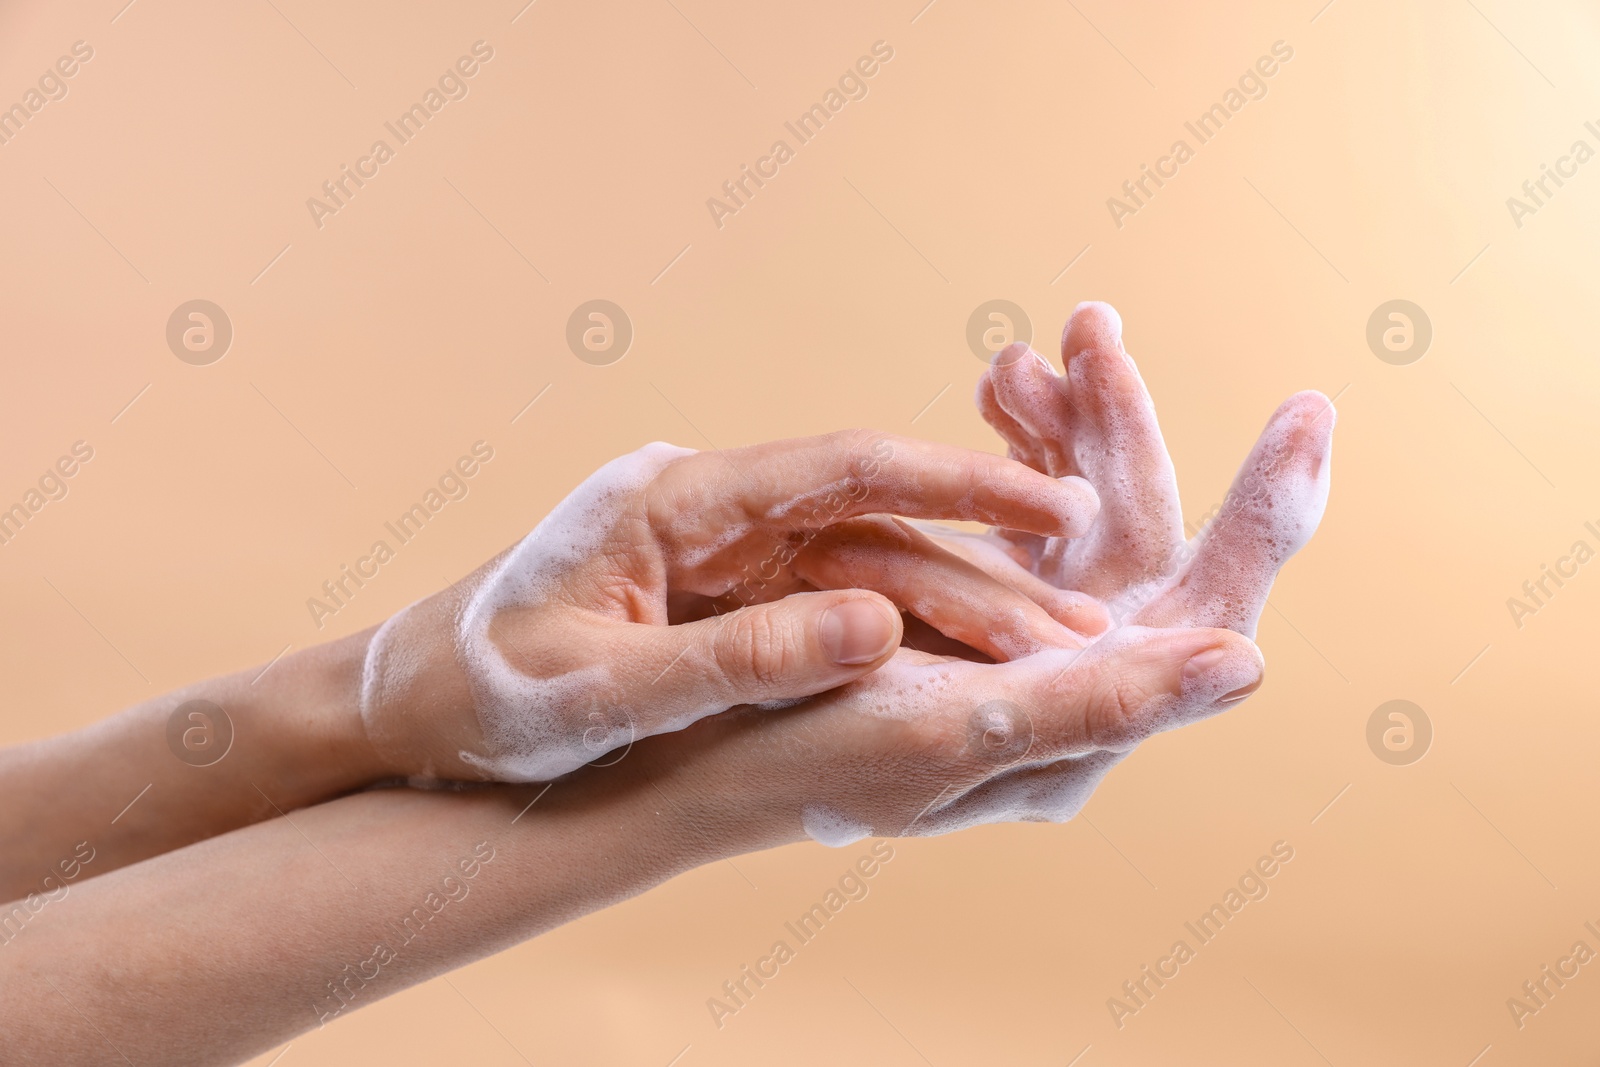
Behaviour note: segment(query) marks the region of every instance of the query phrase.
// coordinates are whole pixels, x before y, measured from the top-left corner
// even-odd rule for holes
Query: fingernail
[[[1056,599],[1050,613],[1053,618],[1077,632],[1086,636],[1094,636],[1104,633],[1110,626],[1110,614],[1101,602],[1081,593],[1062,592]]]
[[[1211,706],[1227,706],[1243,700],[1260,687],[1264,677],[1259,658],[1223,647],[1214,647],[1199,652],[1187,661],[1182,670],[1183,694]]]
[[[993,355],[990,366],[999,367],[1008,367],[1026,357],[1032,351],[1026,342],[1012,342]]]
[[[1075,308],[1063,331],[1063,355],[1068,358],[1096,345],[1104,345],[1114,350],[1122,346],[1123,324],[1119,314],[1108,304],[1101,302],[1083,302]]]
[[[820,634],[824,650],[837,665],[858,665],[876,660],[889,651],[896,637],[895,628],[885,611],[874,600],[849,600],[826,610],[820,619]]]
[[[1258,689],[1262,680],[1258,678],[1255,682],[1235,690],[1218,699],[1215,703],[1219,705],[1230,705],[1242,701]]]

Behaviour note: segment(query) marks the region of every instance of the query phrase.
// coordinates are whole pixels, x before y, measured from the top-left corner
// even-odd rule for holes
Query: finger
[[[651,486],[650,517],[654,529],[692,538],[699,546],[725,544],[741,532],[757,527],[796,531],[863,514],[882,513],[912,517],[968,520],[1041,534],[1077,537],[1089,528],[1099,507],[1092,488],[1082,482],[1062,482],[1016,461],[973,450],[862,430],[753,446],[724,453],[698,453],[666,468]]]
[[[626,633],[644,649],[632,666],[634,707],[650,709],[638,725],[641,736],[679,729],[700,718],[739,705],[791,701],[824,692],[876,670],[892,656],[902,636],[899,612],[884,597],[860,589],[802,593],[691,623],[664,627],[630,623]]]
[[[1005,664],[936,664],[908,673],[880,672],[860,683],[862,693],[876,698],[884,713],[935,725],[945,750],[945,788],[929,792],[926,805],[904,833],[941,833],[982,822],[1045,819],[1057,821],[1075,814],[1103,775],[1150,733],[1177,727],[1235,705],[1260,686],[1262,658],[1252,642],[1228,630],[1157,630],[1130,626],[1114,632],[1083,651],[1046,652]],[[933,671],[942,683],[935,702],[923,691]],[[908,693],[907,677],[921,679]]]
[[[1010,457],[1048,474],[1044,452],[1039,440],[1006,411],[998,399],[992,370],[981,375],[976,389],[975,402],[980,414],[1006,443]],[[1027,352],[1026,344],[1020,348]]]
[[[1075,415],[1073,449],[1076,466],[1105,495],[1101,521],[1086,543],[1067,548],[1068,573],[1061,575],[1062,583],[1099,595],[1158,574],[1182,539],[1182,521],[1174,472],[1149,394],[1123,344],[1120,316],[1106,303],[1083,303],[1076,308],[1063,333],[1062,353]]]
[[[1029,710],[1035,738],[1026,758],[1039,762],[1101,750],[1127,751],[1150,734],[1179,726],[1217,712],[1249,695],[1262,681],[1263,662],[1252,641],[1225,629],[1154,629],[1131,625],[1113,631],[1082,652],[1052,651],[990,668],[993,687]]]
[[[683,729],[700,719],[739,705],[798,701],[872,673],[893,656],[901,636],[901,616],[891,603],[871,592],[852,590],[803,593],[695,622],[673,625],[621,622],[576,609],[556,609],[559,617],[539,623],[513,608],[455,652],[474,661],[469,680],[478,720],[477,737],[460,737],[459,757],[492,780],[521,782],[553,780],[591,762],[618,762],[639,738]]]
[[[1023,348],[1023,352],[1006,362],[996,361],[987,373],[993,384],[996,403],[1007,418],[1031,440],[1035,449],[1042,454],[1047,473],[1057,476],[1082,474],[1074,457],[1073,404],[1067,394],[1068,382],[1056,374],[1044,357],[1024,346],[1011,346]]]
[[[1110,624],[1109,614],[1102,603],[1089,595],[1074,590],[1060,589],[1039,578],[1012,554],[1017,550],[1004,548],[989,536],[972,534],[953,528],[939,529],[931,524],[921,531],[933,538],[940,546],[977,567],[991,577],[1038,604],[1057,621],[1078,633],[1091,636],[1102,633]]]
[[[1337,413],[1323,394],[1307,390],[1290,398],[1274,413],[1230,489],[1216,517],[1192,542],[1193,557],[1178,582],[1134,617],[1142,624],[1227,627],[1251,638],[1279,568],[1313,535],[1324,511],[1329,490],[1332,436]]]
[[[863,588],[879,592],[940,632],[998,660],[1016,659],[1049,648],[1081,648],[1085,638],[1066,627],[1037,602],[996,579],[972,563],[944,549],[910,525],[883,515],[835,524],[823,532],[795,561],[795,573],[819,588]]]
[[[1017,372],[1003,370],[1018,362],[1041,362],[1024,343],[1015,343],[1001,352],[1010,357],[996,360],[994,365],[980,377],[975,397],[980,414],[1007,443],[1009,456],[1037,470],[1055,475],[1073,473],[1059,447],[1047,453],[1046,445],[1037,436],[1006,411],[997,396],[996,373],[1013,374]],[[1047,548],[1047,539],[1036,534],[1000,528],[996,532],[1024,549],[1035,567]]]
[[[996,663],[995,658],[943,633],[914,615],[902,613],[903,631],[901,641],[901,650],[911,650],[946,659],[957,659],[979,663]]]
[[[1085,302],[1074,311],[1063,333],[1062,348],[1065,376],[1057,377],[1043,358],[1018,359],[991,369],[998,404],[1016,423],[1036,438],[1052,474],[1080,474],[1105,493],[1102,515],[1086,539],[1070,544],[1057,542],[1049,546],[1041,569],[1058,584],[1102,597],[1159,574],[1181,539],[1181,519],[1174,476],[1149,395],[1122,344],[1121,320],[1109,305]]]

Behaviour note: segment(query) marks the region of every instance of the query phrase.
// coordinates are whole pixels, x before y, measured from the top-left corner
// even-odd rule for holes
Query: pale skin
[[[811,696],[869,673],[886,662],[900,641],[901,619],[891,602],[911,596],[894,582],[856,572],[853,586],[781,597],[789,588],[819,589],[787,576],[750,606],[717,614],[701,589],[733,586],[746,558],[764,559],[800,525],[765,515],[851,475],[873,441],[897,451],[866,483],[870,492],[828,514],[814,536],[831,544],[862,507],[877,507],[918,517],[1001,522],[1040,533],[1081,534],[1097,511],[1095,493],[1081,480],[1062,482],[995,455],[854,431],[715,454],[684,452],[635,490],[607,501],[604,537],[567,565],[543,595],[509,604],[491,619],[490,634],[529,676],[552,676],[600,662],[615,668],[606,692],[583,691],[533,710],[562,742],[602,742],[589,715],[597,706],[634,724],[620,740],[657,733],[687,710],[707,715],[741,705]],[[415,776],[482,781],[486,776],[460,753],[487,754],[469,676],[458,658],[456,616],[475,590],[494,580],[509,550],[457,583],[397,614],[380,649],[371,630],[293,654],[257,678],[259,668],[189,686],[67,735],[0,750],[0,810],[30,814],[0,822],[0,899],[19,899],[84,839],[97,853],[86,871],[96,874],[380,782]],[[1036,604],[954,557],[933,550],[932,564],[975,602],[1004,605],[991,620],[962,616],[937,603],[926,606],[927,623],[976,639],[980,628],[1017,647],[1080,646],[1084,639]],[[199,698],[225,708],[236,734],[226,758],[206,768],[186,764],[168,749],[167,720],[181,704]],[[1097,606],[1080,595],[1051,603],[1069,623],[1086,607],[1090,624],[1104,625]],[[685,545],[717,541],[720,558],[684,564]],[[381,669],[399,648],[418,669],[401,674]],[[784,573],[808,567],[820,548],[807,548]],[[584,751],[580,764],[604,755],[610,744]],[[765,472],[754,489],[740,468]]]
[[[610,699],[626,709],[639,740],[549,785],[485,785],[468,791],[350,790],[401,774],[481,775],[460,753],[483,752],[471,680],[455,656],[457,607],[497,574],[500,559],[416,609],[402,628],[423,667],[360,714],[372,633],[356,635],[279,664],[252,688],[247,675],[203,684],[67,737],[0,753],[0,810],[32,814],[4,831],[4,895],[25,893],[80,840],[95,835],[96,856],[63,899],[46,903],[0,951],[0,1027],[19,1054],[69,1062],[236,1062],[357,1007],[639,892],[696,865],[801,839],[806,811],[819,805],[880,835],[936,833],[981,821],[1070,818],[1105,771],[1143,738],[1235,704],[1260,683],[1261,657],[1248,637],[1289,542],[1270,533],[1272,501],[1326,490],[1327,437],[1296,403],[1274,417],[1294,423],[1288,454],[1274,454],[1272,487],[1243,499],[1237,516],[1122,619],[1117,602],[1146,583],[1146,560],[1101,553],[1120,577],[1090,597],[1057,587],[1073,544],[1149,545],[1138,509],[1105,507],[1096,522],[1094,492],[1040,464],[916,453],[927,445],[896,442],[904,484],[838,513],[736,611],[725,580],[770,557],[775,504],[814,492],[860,454],[861,436],[764,447],[762,484],[802,455],[785,493],[752,499],[736,453],[691,457],[704,465],[620,505],[605,550],[567,570],[543,599],[501,606],[490,629],[513,667],[546,673],[549,630],[588,627],[590,653],[627,665]],[[204,771],[181,763],[165,748],[165,716],[196,693],[226,704],[239,730],[233,753]],[[886,510],[913,518],[973,518],[1010,531],[1005,537],[925,536],[875,516]],[[1070,423],[1013,451],[1054,443],[1093,481],[1092,427]],[[901,619],[889,604],[910,608],[959,655],[900,647]],[[434,915],[423,934],[395,949],[394,925],[422,904]],[[1124,383],[1114,403],[1155,430],[1144,394]],[[590,705],[545,707],[550,722],[586,730]],[[112,829],[108,819],[153,777],[158,784]],[[675,659],[683,694],[663,697],[661,670]],[[193,1012],[187,998],[195,988],[231,1010]],[[1163,447],[1129,463],[1171,469]],[[1216,597],[1220,576],[1244,592]],[[856,618],[826,620],[847,604]]]
[[[1121,317],[1106,303],[1084,303],[1075,310],[1062,334],[1060,375],[1024,345],[1001,352],[978,384],[979,411],[1006,441],[1011,457],[1058,477],[1083,475],[1095,486],[1122,486],[1123,492],[1103,492],[1101,520],[1082,539],[1042,538],[1025,531],[1005,530],[981,537],[944,535],[943,543],[1002,578],[1019,570],[1055,585],[1088,592],[1104,601],[1112,618],[1111,637],[1125,627],[1223,627],[1253,638],[1276,572],[1313,534],[1327,500],[1335,412],[1329,400],[1317,392],[1296,393],[1274,412],[1211,523],[1191,540],[1184,540],[1176,480],[1148,392],[1122,342]],[[997,804],[1038,817],[1071,817],[1104,775],[1126,755],[1125,751],[1093,763],[1019,767],[985,788],[980,803]],[[1252,684],[1215,706],[1220,710],[1249,696]]]

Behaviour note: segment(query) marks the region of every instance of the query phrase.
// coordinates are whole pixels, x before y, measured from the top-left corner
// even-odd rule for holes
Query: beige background
[[[968,398],[980,366],[963,340],[968,314],[992,297],[1018,302],[1047,340],[1080,298],[1114,301],[1160,409],[1191,519],[1212,508],[1274,403],[1304,386],[1340,396],[1334,491],[1322,532],[1279,582],[1261,629],[1270,681],[1243,709],[1143,747],[1070,825],[991,827],[945,839],[903,842],[870,889],[719,1032],[704,1004],[866,849],[798,846],[700,870],[644,896],[297,1039],[278,1063],[913,1064],[1557,1064],[1589,1062],[1600,1039],[1600,966],[1590,965],[1519,1031],[1505,1002],[1600,919],[1594,646],[1600,565],[1585,568],[1519,630],[1505,603],[1597,521],[1594,247],[1600,235],[1600,161],[1590,163],[1519,229],[1504,202],[1600,118],[1596,14],[1584,5],[1480,1],[1185,4],[903,2],[740,5],[719,0],[418,4],[99,0],[0,8],[0,102],[10,104],[79,39],[95,56],[0,154],[5,389],[0,390],[0,500],[9,505],[79,438],[96,456],[0,555],[4,742],[69,730],[152,693],[371,624],[511,543],[591,469],[652,438],[704,449],[861,424],[994,449]],[[477,438],[497,458],[319,634],[304,603]],[[1296,855],[1255,902],[1120,1031],[1105,1003],[1280,838]],[[1295,57],[1145,208],[1117,229],[1104,203],[1280,39]],[[320,231],[304,204],[480,38],[495,58]],[[721,230],[704,203],[880,39],[895,58]],[[576,360],[562,338],[569,313],[597,296],[624,306],[638,334],[624,360],[601,368]],[[218,302],[236,331],[225,359],[204,368],[179,362],[163,339],[172,309],[193,297]],[[1422,305],[1436,336],[1420,363],[1390,367],[1365,345],[1368,314],[1394,297]],[[1421,762],[1391,767],[1366,746],[1368,715],[1395,697],[1425,708],[1436,736]]]

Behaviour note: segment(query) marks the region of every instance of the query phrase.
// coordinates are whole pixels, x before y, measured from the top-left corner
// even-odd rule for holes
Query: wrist
[[[735,710],[704,719],[678,732],[648,737],[632,745],[625,755],[611,754],[599,762],[616,761],[607,767],[590,766],[572,780],[598,792],[631,793],[634,797],[632,824],[647,829],[647,840],[667,843],[684,861],[681,869],[791,843],[805,837],[800,825],[800,802],[786,787],[790,777],[760,761],[771,756],[751,747],[747,716],[764,714],[753,710]]]
[[[313,803],[397,775],[397,769],[384,759],[369,737],[361,712],[362,674],[372,629],[289,654],[247,685],[246,703],[254,714],[257,728],[270,722],[274,736],[273,780],[297,803]]]

